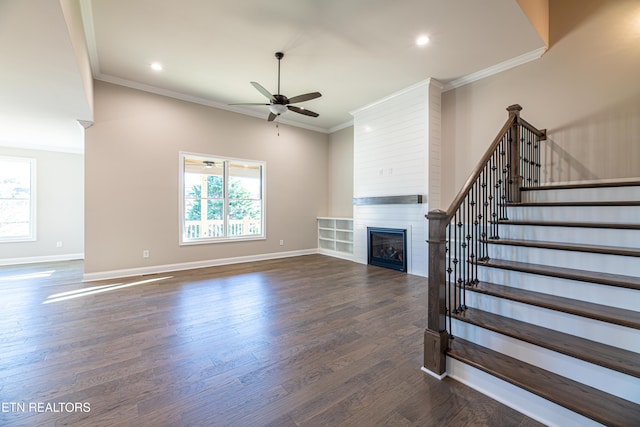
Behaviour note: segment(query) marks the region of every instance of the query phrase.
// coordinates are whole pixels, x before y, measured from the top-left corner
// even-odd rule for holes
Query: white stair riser
[[[640,186],[631,186],[627,187],[586,188],[530,191],[526,191],[522,192],[522,200],[529,202],[558,202],[581,201],[627,201],[640,200]]]
[[[640,257],[611,255],[594,253],[515,246],[496,244],[489,244],[489,253],[490,259],[497,259],[514,261],[583,270],[640,277]]]
[[[516,207],[511,205],[508,209],[508,219],[513,220],[548,221],[592,222],[607,223],[637,224],[640,220],[640,208],[636,206],[591,206],[587,207],[579,206],[522,206]]]
[[[448,376],[538,421],[546,425],[554,427],[594,427],[602,425],[592,420],[568,410],[537,395],[526,391],[508,382],[499,379],[479,369],[473,367],[448,356],[446,360]]]
[[[509,225],[501,224],[499,230],[499,237],[505,239],[513,239],[543,241],[565,243],[571,243],[591,245],[599,245],[632,248],[640,248],[640,230],[609,229],[597,228],[559,227],[547,226],[533,226]]]
[[[491,296],[468,291],[466,298],[467,306],[494,313],[500,315],[580,337],[640,353],[640,330],[573,315]]]
[[[454,337],[459,337],[546,370],[628,400],[640,404],[640,382],[638,378],[605,368],[525,342],[470,324],[455,320],[452,328]]]
[[[626,288],[572,280],[495,268],[481,267],[478,270],[479,280],[486,282],[505,285],[511,287],[564,297],[629,310],[640,311],[640,298],[637,290]]]

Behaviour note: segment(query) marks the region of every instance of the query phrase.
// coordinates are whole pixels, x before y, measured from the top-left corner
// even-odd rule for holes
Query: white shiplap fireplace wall
[[[429,206],[440,207],[441,97],[442,85],[433,79],[429,79],[353,112],[354,120],[354,199],[396,196],[421,195],[424,203],[406,204],[354,204],[354,258],[356,262],[367,263],[367,227],[401,228],[407,230],[408,273],[427,276],[427,251],[428,225],[425,217]]]

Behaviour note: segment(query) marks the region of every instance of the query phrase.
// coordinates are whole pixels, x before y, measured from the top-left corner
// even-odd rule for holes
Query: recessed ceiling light
[[[420,35],[416,40],[416,44],[419,46],[424,46],[428,44],[430,40],[430,38],[429,37],[425,35]]]
[[[155,62],[150,65],[150,67],[155,71],[162,71],[163,67],[162,64],[158,63],[159,62]]]

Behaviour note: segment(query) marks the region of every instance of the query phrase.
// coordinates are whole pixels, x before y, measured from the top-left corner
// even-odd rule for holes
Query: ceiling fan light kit
[[[307,109],[290,104],[293,104],[308,101],[323,96],[318,92],[313,92],[304,94],[289,98],[284,95],[280,94],[280,62],[284,56],[284,52],[276,52],[275,56],[278,61],[278,79],[277,94],[272,94],[260,84],[254,81],[250,83],[271,102],[269,104],[261,103],[235,103],[229,105],[263,105],[269,107],[270,113],[267,120],[272,122],[277,117],[289,111],[312,117],[318,117],[319,114]]]
[[[279,104],[273,104],[269,105],[269,110],[274,114],[279,115],[283,114],[287,111],[288,111],[285,105]]]

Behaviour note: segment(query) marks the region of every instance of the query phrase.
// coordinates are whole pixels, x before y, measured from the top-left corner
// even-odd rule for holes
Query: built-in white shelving
[[[328,255],[348,259],[352,259],[353,255],[353,218],[318,217],[318,244],[319,252]]]

